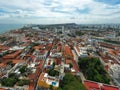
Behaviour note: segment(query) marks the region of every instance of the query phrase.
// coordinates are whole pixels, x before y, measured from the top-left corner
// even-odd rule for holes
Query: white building
[[[87,52],[87,48],[85,47],[81,47],[75,46],[74,49],[78,56],[79,57],[87,57],[88,56]]]
[[[61,57],[62,55],[62,53],[60,52],[52,53],[51,51],[50,56],[53,57]]]
[[[46,60],[48,53],[48,52],[49,51],[45,50],[40,51],[42,50],[37,50],[34,52],[34,56],[35,54],[38,60]]]
[[[44,73],[44,76],[41,81],[42,81],[48,84],[49,85],[51,85],[55,87],[59,87],[59,78],[50,76],[49,77],[48,73]]]
[[[10,50],[22,50],[26,47],[24,46],[15,46],[9,49]]]
[[[112,64],[114,65],[111,65],[110,70],[109,69],[110,74],[112,77],[115,83],[119,86],[120,86],[120,65],[116,64]]]
[[[22,34],[14,33],[8,33],[10,34],[6,34],[8,35],[6,36],[15,37],[16,41],[21,42],[22,40],[23,35]]]
[[[109,34],[104,35],[104,38],[107,39],[115,39],[116,37],[116,33],[114,32]]]

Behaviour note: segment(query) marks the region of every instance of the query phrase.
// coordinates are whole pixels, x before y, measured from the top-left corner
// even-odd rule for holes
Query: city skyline
[[[11,0],[11,2],[8,0],[3,0],[5,1],[0,1],[0,24],[5,23],[10,24],[8,23],[25,24],[29,24],[33,23],[40,24],[48,24],[53,23],[51,24],[62,23],[67,23],[72,22],[80,24],[93,24],[112,23],[120,23],[120,1],[118,0],[79,0],[40,0]]]

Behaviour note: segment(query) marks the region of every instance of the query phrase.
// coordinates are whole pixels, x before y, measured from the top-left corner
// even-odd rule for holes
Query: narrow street
[[[74,54],[74,59],[76,62],[77,64],[78,62],[78,57],[75,51],[73,50],[72,49],[73,56]],[[82,72],[80,70],[79,74],[81,78],[82,82],[83,84],[85,79],[86,80]]]
[[[75,51],[73,49],[72,52],[74,56],[74,59],[77,63],[78,61],[78,56],[77,56]]]

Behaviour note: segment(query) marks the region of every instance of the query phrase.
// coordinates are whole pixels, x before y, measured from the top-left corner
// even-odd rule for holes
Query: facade
[[[111,76],[114,81],[115,84],[120,87],[120,65],[116,64],[115,64],[111,65],[111,66],[109,71]]]
[[[37,57],[39,60],[45,60],[47,58],[48,52],[49,51],[43,51],[45,52],[40,52]]]
[[[88,56],[87,52],[87,48],[85,47],[81,47],[75,46],[74,49],[78,56],[79,57],[87,57]]]

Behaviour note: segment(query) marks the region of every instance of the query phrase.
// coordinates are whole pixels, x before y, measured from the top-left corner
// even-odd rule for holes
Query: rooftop
[[[87,80],[83,82],[85,83],[84,84],[87,89],[88,90],[120,90],[120,88],[113,86],[100,83],[92,81]]]

